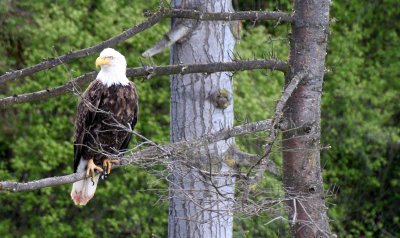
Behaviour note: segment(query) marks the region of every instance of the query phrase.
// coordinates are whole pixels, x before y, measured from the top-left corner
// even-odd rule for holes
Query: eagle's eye
[[[112,56],[108,56],[109,59],[112,60],[115,58]]]

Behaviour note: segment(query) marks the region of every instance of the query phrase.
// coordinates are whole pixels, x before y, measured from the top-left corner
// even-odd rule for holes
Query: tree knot
[[[215,107],[223,109],[225,109],[230,105],[232,100],[232,96],[230,92],[227,89],[223,88],[222,89],[218,89],[212,96],[212,101],[215,106]]]

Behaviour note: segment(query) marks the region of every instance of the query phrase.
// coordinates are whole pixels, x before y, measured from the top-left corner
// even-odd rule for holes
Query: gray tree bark
[[[288,203],[290,208],[289,213],[289,219],[292,223],[292,231],[295,237],[331,237],[325,204],[320,162],[320,113],[322,88],[324,72],[329,19],[330,0],[310,1],[294,0],[294,20],[292,26],[290,59],[289,63],[290,71],[287,76],[287,80],[300,73],[305,72],[305,77],[286,104],[284,119],[283,148],[284,164],[283,162],[284,183],[287,197],[294,199]]]
[[[234,194],[234,178],[227,177],[213,177],[200,173],[198,169],[216,172],[229,172],[230,168],[224,163],[224,155],[234,140],[228,139],[201,148],[196,153],[186,154],[173,159],[173,171],[170,177],[170,201],[168,234],[170,238],[181,237],[232,237],[232,230],[233,216],[231,207]],[[228,71],[219,73],[203,74],[175,75],[171,77],[171,142],[194,139],[220,130],[224,128],[233,128],[232,76]],[[194,30],[187,36],[176,43],[171,49],[171,64],[185,64],[221,62],[228,62],[232,60],[229,54],[233,51],[235,41],[228,22],[212,21],[202,21],[175,19],[172,23],[172,28],[182,25],[194,26]],[[233,11],[231,1],[219,0],[212,1],[200,0],[173,0],[172,8],[185,9],[195,9],[205,12],[222,12]]]

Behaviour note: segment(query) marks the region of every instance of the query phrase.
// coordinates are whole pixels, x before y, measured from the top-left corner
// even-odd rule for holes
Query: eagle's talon
[[[105,180],[108,176],[108,174],[106,170],[106,167],[103,166],[103,172],[101,176],[102,180]]]
[[[90,176],[93,183],[94,185],[94,178],[96,174],[96,170],[100,173],[102,173],[104,170],[100,167],[95,165],[93,161],[93,159],[90,159],[87,166],[86,175],[88,177]]]
[[[104,159],[103,162],[103,167],[106,175],[108,175],[112,172],[111,171],[112,164],[119,164],[119,160]]]

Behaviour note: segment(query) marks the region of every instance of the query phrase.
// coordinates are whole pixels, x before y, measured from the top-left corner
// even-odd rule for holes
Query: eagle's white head
[[[127,63],[125,58],[122,54],[115,50],[111,48],[106,48],[101,52],[99,57],[96,60],[96,67],[101,67],[101,69],[96,78],[96,79],[100,80],[103,84],[109,87],[113,85],[128,85],[129,81],[126,76],[126,71]]]

